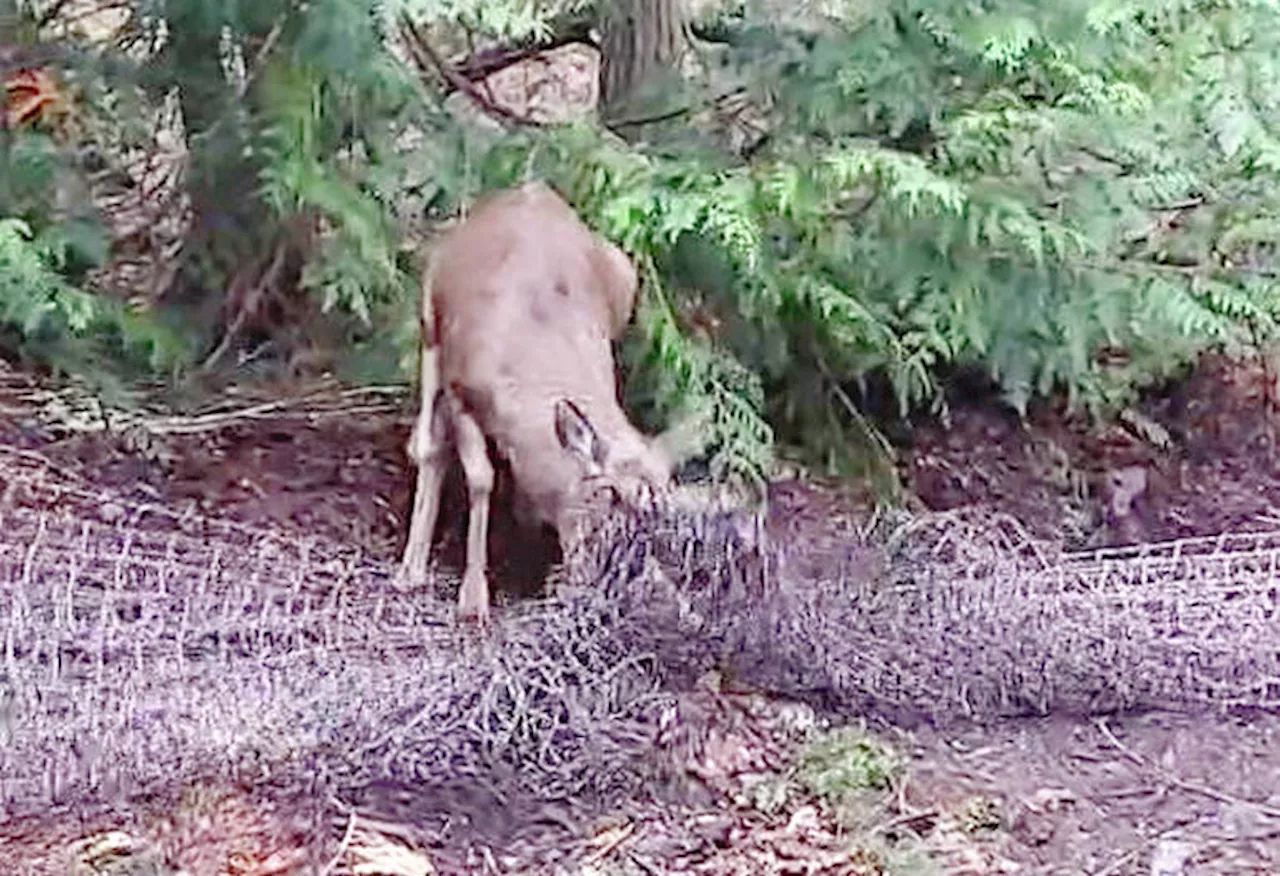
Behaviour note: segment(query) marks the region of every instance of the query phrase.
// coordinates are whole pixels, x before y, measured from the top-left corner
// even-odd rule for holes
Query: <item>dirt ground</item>
[[[985,506],[1014,515],[1035,535],[1050,540],[1065,539],[1072,548],[1166,540],[1231,532],[1272,530],[1280,526],[1280,472],[1268,384],[1275,380],[1259,363],[1240,363],[1209,355],[1187,380],[1149,395],[1115,425],[1091,429],[1082,414],[1068,414],[1061,405],[1042,405],[1032,410],[1023,429],[1012,412],[986,402],[958,408],[949,428],[935,422],[916,428],[902,468],[908,487],[930,510]],[[1139,473],[1146,486],[1125,514],[1110,513],[1110,480],[1118,474]]]
[[[793,775],[797,749],[793,707],[709,685],[684,701],[691,733],[689,778],[702,789],[682,808],[641,803],[604,824],[503,850],[444,841],[412,851],[396,839],[395,825],[332,824],[348,855],[364,855],[362,873],[905,873],[912,849],[929,857],[937,873],[1235,874],[1280,872],[1280,721],[1262,715],[1248,721],[1161,714],[1120,716],[1093,723],[1048,719],[951,732],[870,728],[907,760],[893,787],[869,798],[854,825],[817,793],[794,789],[761,803],[761,777]],[[1040,537],[1065,537],[1074,547],[1280,527],[1280,488],[1261,369],[1210,358],[1188,382],[1148,399],[1125,423],[1099,431],[1056,408],[1034,411],[1026,428],[988,401],[956,409],[951,427],[919,426],[902,458],[903,480],[919,504],[935,510],[975,506],[1010,513]],[[202,513],[329,536],[393,561],[400,551],[413,482],[403,454],[411,406],[393,395],[344,396],[339,387],[315,387],[295,406],[259,407],[253,415],[208,412],[202,430],[139,440],[137,430],[79,431],[55,427],[54,397],[28,376],[0,371],[0,444],[35,452],[70,477],[113,488],[128,498],[194,508]],[[79,873],[279,874],[301,872],[296,829],[286,815],[237,791],[208,790],[179,812],[136,812],[90,825],[66,821],[0,829],[0,856],[22,873],[39,872],[74,849]],[[808,480],[773,485],[770,530],[815,552],[837,549],[869,509],[835,486]],[[500,513],[491,534],[500,601],[531,593],[556,550],[546,534],[518,532],[509,514]],[[464,500],[456,476],[445,492],[443,562],[461,563]],[[276,386],[238,400],[243,408],[280,394]],[[152,869],[121,869],[147,849]],[[498,506],[510,485],[500,471]],[[321,872],[344,872],[335,858]],[[97,846],[75,845],[95,833]]]

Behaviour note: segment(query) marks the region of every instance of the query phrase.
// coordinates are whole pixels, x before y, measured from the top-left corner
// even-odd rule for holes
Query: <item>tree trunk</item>
[[[186,235],[182,260],[169,287],[160,296],[167,305],[188,313],[191,322],[209,333],[199,341],[205,345],[212,344],[226,321],[225,312],[238,288],[248,285],[264,261],[270,259],[269,216],[256,191],[261,161],[248,152],[251,132],[238,115],[239,103],[252,101],[252,94],[241,95],[222,68],[222,34],[227,15],[218,5],[197,0],[168,0],[164,6],[169,39],[166,62],[157,81],[165,88],[175,85],[189,154],[185,183],[193,221]],[[272,12],[277,5],[259,0],[260,13]],[[246,45],[245,54],[251,58],[252,46]]]
[[[251,227],[252,188],[255,180],[254,168],[245,160],[245,133],[235,117],[236,94],[222,69],[220,41],[224,17],[195,0],[182,0],[167,3],[165,9],[169,43],[166,85],[175,85],[189,153],[186,186],[193,214],[192,249],[201,249],[212,243],[217,250],[232,243],[232,251],[216,253],[214,258],[224,270],[249,258],[249,251],[237,250],[234,229]]]
[[[636,127],[661,120],[681,111],[680,64],[688,44],[686,0],[605,0],[602,12],[602,58],[599,77],[602,120],[627,136],[634,135]]]

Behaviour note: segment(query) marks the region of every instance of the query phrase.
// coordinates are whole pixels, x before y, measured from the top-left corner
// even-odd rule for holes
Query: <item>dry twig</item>
[[[1098,718],[1095,724],[1111,746],[1136,765],[1158,776],[1163,781],[1172,786],[1191,793],[1207,797],[1218,802],[1251,808],[1260,814],[1270,818],[1280,819],[1280,809],[1231,795],[1207,786],[1181,779],[1158,765],[1151,762],[1123,744],[1112,732],[1105,718]]]
[[[487,114],[506,126],[543,127],[542,123],[514,112],[488,98],[478,90],[473,82],[451,67],[436,51],[423,31],[406,12],[401,14],[401,29],[412,54],[421,71],[432,69],[453,89],[464,94]]]

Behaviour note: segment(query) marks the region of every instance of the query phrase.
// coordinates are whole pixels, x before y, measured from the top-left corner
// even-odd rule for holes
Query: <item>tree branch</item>
[[[514,112],[486,98],[471,81],[445,62],[427,39],[425,35],[406,13],[401,13],[400,19],[401,29],[415,62],[424,73],[427,68],[433,68],[451,89],[462,92],[488,115],[507,126],[543,127],[542,123]]]
[[[1153,273],[1168,273],[1190,278],[1202,277],[1208,279],[1234,276],[1253,277],[1268,279],[1280,279],[1280,270],[1262,267],[1205,265],[1201,263],[1180,264],[1156,261],[1149,259],[1122,259],[1114,262],[1084,262],[1085,267],[1105,273],[1119,274],[1138,277],[1147,276]]]
[[[569,45],[580,44],[599,48],[591,33],[591,21],[582,19],[569,21],[562,29],[558,29],[550,38],[541,41],[488,48],[477,52],[452,68],[467,81],[478,81],[524,61]]]
[[[45,28],[49,25],[62,14],[66,7],[70,4],[71,0],[57,0],[40,15],[36,23],[37,30]]]

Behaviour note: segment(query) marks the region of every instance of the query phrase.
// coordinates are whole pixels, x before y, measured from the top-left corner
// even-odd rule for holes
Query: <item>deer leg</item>
[[[486,576],[487,554],[487,537],[491,499],[494,483],[494,468],[489,457],[484,435],[476,420],[463,410],[456,415],[455,424],[457,449],[467,482],[469,497],[469,514],[465,571],[458,601],[458,617],[486,622],[489,614],[489,589]]]
[[[415,586],[426,582],[429,558],[438,516],[441,492],[448,462],[448,439],[447,406],[438,395],[438,384],[433,363],[423,362],[421,389],[421,406],[406,449],[409,456],[417,465],[417,476],[410,528],[397,580],[401,586]]]

